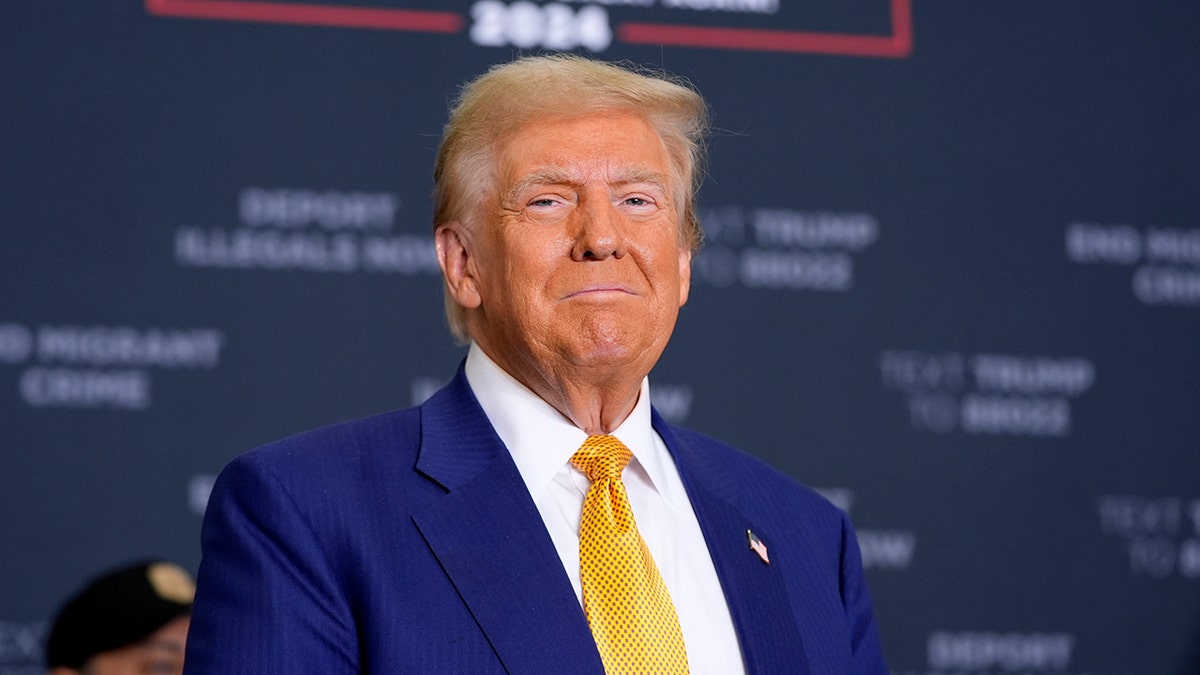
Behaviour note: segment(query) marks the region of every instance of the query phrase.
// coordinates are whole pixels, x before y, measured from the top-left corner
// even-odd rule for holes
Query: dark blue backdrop
[[[164,555],[196,569],[200,519],[210,479],[232,455],[304,428],[412,404],[448,378],[462,355],[445,330],[429,235],[431,164],[447,103],[462,81],[524,50],[567,49],[659,66],[690,78],[711,102],[717,127],[701,205],[709,243],[695,264],[695,291],[653,380],[656,403],[667,416],[741,446],[827,494],[856,520],[889,660],[896,673],[1200,673],[1200,6],[1193,2],[845,0],[687,0],[431,3],[355,0],[332,3],[148,0],[144,3],[7,3],[0,12],[0,571],[0,675],[37,673],[44,623],[62,598],[96,569],[144,555]]]

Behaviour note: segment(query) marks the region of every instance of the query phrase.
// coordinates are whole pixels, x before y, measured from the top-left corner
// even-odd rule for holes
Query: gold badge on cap
[[[194,601],[195,585],[190,576],[180,567],[174,564],[161,562],[152,564],[147,569],[147,578],[156,594],[163,599],[182,604],[190,604]]]

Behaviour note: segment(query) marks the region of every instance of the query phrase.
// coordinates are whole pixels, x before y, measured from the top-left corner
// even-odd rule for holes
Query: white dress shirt
[[[651,425],[648,380],[643,380],[638,403],[625,421],[612,433],[632,451],[633,457],[622,476],[639,531],[648,546],[677,610],[692,675],[729,675],[745,672],[735,631],[718,578],[694,512],[677,469],[665,445]],[[588,478],[568,461],[588,435],[493,362],[478,346],[471,344],[464,373],[483,410],[510,453],[540,513],[582,607],[582,594],[579,566],[579,528],[584,497],[590,485]]]

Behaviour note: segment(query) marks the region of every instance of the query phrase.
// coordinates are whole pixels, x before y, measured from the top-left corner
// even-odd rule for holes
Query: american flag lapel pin
[[[770,564],[767,548],[757,536],[751,530],[747,530],[747,536],[750,549],[755,552],[762,561],[766,564]]]

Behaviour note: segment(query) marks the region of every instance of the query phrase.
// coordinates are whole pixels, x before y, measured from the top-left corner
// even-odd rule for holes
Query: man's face
[[[599,367],[642,376],[654,365],[669,339],[680,307],[687,299],[690,277],[690,252],[680,242],[673,172],[666,149],[655,131],[641,118],[631,114],[609,113],[564,119],[536,120],[500,140],[497,148],[497,198],[468,226],[461,228],[471,283],[459,303],[479,309],[467,318],[470,335],[499,364],[526,384],[531,373]]]
[[[184,650],[189,621],[188,617],[181,617],[170,622],[141,642],[118,649],[98,654],[90,659],[82,671],[83,675],[181,675],[183,668]]]

